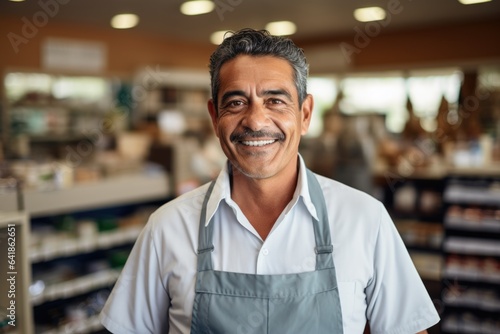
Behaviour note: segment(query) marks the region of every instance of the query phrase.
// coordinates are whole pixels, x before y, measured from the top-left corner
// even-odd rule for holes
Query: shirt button
[[[269,250],[266,248],[262,250],[262,254],[265,256],[267,256],[269,254]]]

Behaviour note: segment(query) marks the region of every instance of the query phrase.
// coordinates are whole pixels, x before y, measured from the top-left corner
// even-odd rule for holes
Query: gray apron
[[[205,227],[207,203],[213,189],[215,180],[210,186],[205,197],[201,213],[198,252],[197,274],[191,328],[191,333],[209,333],[220,334],[224,333],[241,334],[253,333],[257,334],[302,333],[343,333],[341,308],[335,270],[332,253],[333,249],[331,239],[326,207],[322,191],[314,175],[307,169],[308,181],[311,199],[317,210],[319,221],[312,218],[316,244],[316,271],[292,274],[260,275],[218,271],[213,270],[211,252],[215,249],[212,242],[213,230],[213,221]]]

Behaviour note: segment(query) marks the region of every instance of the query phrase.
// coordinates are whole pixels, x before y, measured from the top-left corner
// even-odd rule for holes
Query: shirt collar
[[[318,220],[318,216],[317,213],[316,208],[310,197],[308,181],[307,174],[307,169],[304,160],[299,153],[299,176],[293,200],[291,201],[298,201],[298,198],[301,198],[303,203],[311,215],[314,219]]]
[[[230,178],[231,170],[232,167],[229,161],[227,161],[217,178],[211,195],[207,204],[207,215],[205,225],[207,225],[217,210],[221,201],[228,199],[231,201]],[[302,157],[298,154],[299,168],[299,173],[297,185],[292,199],[289,205],[284,210],[291,210],[298,202],[301,198],[303,204],[307,209],[313,218],[318,219],[316,209],[311,200],[309,192],[309,188],[307,180],[306,167]]]

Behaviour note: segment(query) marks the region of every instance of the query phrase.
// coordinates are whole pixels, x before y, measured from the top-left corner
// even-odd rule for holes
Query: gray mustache
[[[275,133],[264,131],[253,131],[248,129],[242,132],[238,132],[231,134],[230,138],[231,142],[235,142],[250,138],[255,139],[263,138],[270,139],[275,139],[281,141],[285,139],[285,138],[284,134],[280,133]]]

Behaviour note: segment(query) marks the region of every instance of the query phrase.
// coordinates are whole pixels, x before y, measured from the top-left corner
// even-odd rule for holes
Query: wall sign
[[[101,42],[54,38],[48,38],[42,42],[41,65],[43,69],[50,70],[78,72],[91,73],[98,73],[105,70],[107,63],[107,48],[105,44]]]

